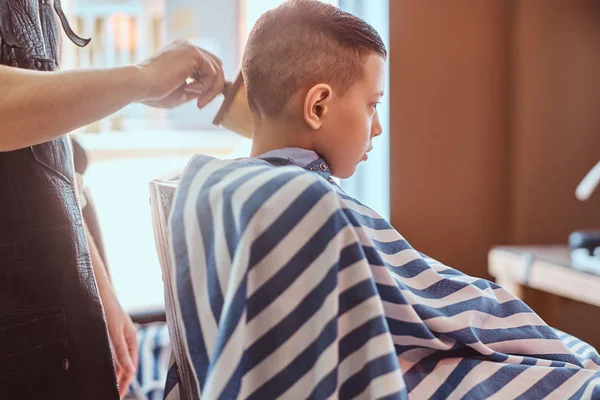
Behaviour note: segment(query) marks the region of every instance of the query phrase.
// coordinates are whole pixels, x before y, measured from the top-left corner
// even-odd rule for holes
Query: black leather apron
[[[75,186],[71,148],[67,136],[49,142],[11,152],[0,152],[0,399],[118,399],[117,385],[105,322],[86,242]],[[64,30],[72,41],[81,46],[88,43],[71,32],[58,0],[0,0],[0,64],[39,71],[58,70],[60,30],[58,24],[59,18]],[[31,118],[35,118],[36,106],[31,104]]]

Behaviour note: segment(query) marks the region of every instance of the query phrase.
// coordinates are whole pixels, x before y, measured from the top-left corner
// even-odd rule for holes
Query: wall
[[[578,182],[600,157],[600,81],[595,71],[600,71],[600,2],[581,0],[480,1],[476,0],[430,1],[393,0],[390,5],[391,221],[415,247],[469,274],[486,276],[487,252],[495,244],[565,242],[571,230],[600,226],[600,196],[596,195],[588,204],[576,202],[573,192]]]

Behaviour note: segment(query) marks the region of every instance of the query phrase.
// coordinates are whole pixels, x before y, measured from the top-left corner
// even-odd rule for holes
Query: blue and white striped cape
[[[529,307],[496,284],[466,275],[418,252],[382,217],[345,194],[338,186],[315,173],[293,166],[275,167],[262,160],[251,159],[223,161],[200,155],[191,161],[181,179],[170,220],[178,306],[186,339],[186,349],[201,399],[427,399],[493,398],[558,399],[600,398],[600,357],[595,350],[584,342],[548,327]]]

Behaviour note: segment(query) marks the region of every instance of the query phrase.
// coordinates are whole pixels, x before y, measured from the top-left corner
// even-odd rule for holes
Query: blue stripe
[[[390,332],[393,335],[397,335],[401,336],[404,335],[411,336],[416,338],[425,339],[435,339],[436,337],[424,324],[416,322],[409,322],[397,320],[390,317],[386,317]]]
[[[375,337],[388,333],[388,329],[384,317],[380,317],[378,316],[366,322],[341,338],[339,342],[339,362],[341,362],[349,356],[360,349],[367,344],[368,341]]]
[[[431,397],[431,398],[436,399],[444,399],[448,397],[458,386],[464,379],[468,373],[482,362],[481,360],[465,358],[461,360],[450,374],[446,380],[442,383]]]
[[[406,299],[400,289],[399,291],[397,286],[384,285],[380,283],[376,283],[377,290],[382,300],[388,302],[397,304],[406,305],[410,304]]]
[[[374,247],[381,252],[388,255],[393,255],[401,251],[408,250],[414,250],[410,244],[406,240],[402,239],[390,242],[383,242],[373,239],[372,238],[372,242],[375,246]],[[412,277],[411,275],[406,277]]]
[[[252,269],[257,264],[286,236],[282,233],[287,233],[292,227],[296,226],[315,205],[324,196],[331,190],[324,186],[322,182],[318,181],[311,185],[299,195],[281,215],[261,234],[254,241],[251,248],[248,269]],[[279,187],[288,180],[286,176],[285,182],[273,182]],[[263,192],[262,188],[259,193]]]
[[[191,185],[199,171],[214,159],[207,157],[199,156],[191,161],[181,180],[177,195],[174,202],[170,225],[170,229],[173,240],[172,244],[174,252],[177,287],[177,291],[181,310],[181,316],[184,323],[186,341],[190,344],[189,349],[191,361],[198,379],[198,384],[202,387],[206,378],[206,373],[209,361],[202,333],[195,301],[195,294],[191,282],[189,258],[186,245],[184,211],[186,202]]]
[[[260,170],[254,171],[246,175],[235,180],[224,189],[222,198],[223,200],[223,207],[222,222],[226,237],[227,247],[230,257],[231,257],[235,254],[238,241],[241,235],[241,231],[238,222],[239,222],[233,213],[234,209],[232,203],[234,194],[243,183],[260,175],[266,171]]]
[[[247,276],[245,276],[237,289],[231,302],[219,326],[219,334],[216,341],[211,364],[210,363],[208,374],[212,372],[216,363],[220,358],[225,347],[231,338],[235,329],[241,322],[241,318],[244,312],[246,305]],[[237,393],[241,385],[241,376],[240,371],[236,370],[233,376],[231,377],[225,390],[229,393]]]
[[[574,355],[570,354],[522,354],[514,353],[514,355],[522,356],[527,357],[552,361],[556,361],[574,364],[575,365],[581,368],[584,368],[580,361]]]
[[[391,394],[383,397],[378,398],[377,400],[408,400],[408,395],[406,391],[402,389],[402,391],[394,393]]]
[[[316,182],[308,188],[316,190],[313,195],[318,194],[317,187],[326,192],[333,190],[324,183],[307,172],[293,169],[276,175],[268,181],[262,184],[260,188],[253,193],[244,203],[242,206],[239,218],[239,223],[242,228],[242,235],[257,211],[263,206],[265,202],[278,192],[280,188],[290,181],[301,176],[305,179],[312,179]],[[289,225],[286,230],[290,228]]]
[[[323,305],[325,299],[337,288],[337,268],[335,266],[330,269],[326,275],[299,303],[297,307],[283,318],[279,323],[275,325],[259,339],[254,342],[246,351],[244,355],[247,371],[253,368],[265,359],[297,332],[312,316],[316,314]],[[248,307],[252,304],[250,299]],[[268,283],[265,287],[271,287]]]
[[[600,377],[600,373],[596,373],[585,381],[585,383],[581,385],[580,389],[568,400],[578,400],[582,399],[583,394],[587,389],[591,381]]]
[[[481,382],[470,390],[464,397],[464,399],[483,399],[493,395],[509,383],[520,374],[530,367],[522,365],[510,365],[510,364],[502,367],[488,378]]]
[[[431,270],[431,267],[424,260],[420,259],[416,259],[408,262],[402,265],[395,266],[390,264],[386,262],[386,267],[400,278],[412,278],[426,271]]]
[[[554,339],[552,330],[545,326],[522,326],[520,327],[501,329],[483,329],[471,327],[464,328],[453,332],[446,333],[447,336],[454,338],[460,338],[460,340],[467,344],[474,343],[479,341],[485,344],[495,343],[503,341],[521,339]]]
[[[161,331],[162,330],[158,329],[155,334],[154,338],[153,349],[153,380],[157,380],[161,379],[160,372],[160,368],[162,367],[160,363],[160,356],[163,349],[161,345]]]
[[[415,304],[413,307],[423,320],[439,317],[451,317],[466,311],[475,310],[500,318],[505,318],[520,313],[534,314],[530,308],[521,301],[516,299],[501,304],[495,299],[483,296],[447,305],[443,307],[437,308],[422,304]],[[548,328],[546,337],[558,340],[554,334]],[[508,340],[509,338],[503,339]]]
[[[377,251],[377,250],[372,247],[368,246],[361,246],[363,247],[363,251],[369,264],[375,266],[385,266],[385,265],[381,257]]]
[[[521,400],[534,399],[540,399],[545,398],[561,385],[574,375],[578,371],[573,369],[562,368],[560,369],[554,369],[537,382],[517,398]]]
[[[168,371],[166,380],[165,384],[164,397],[165,398],[174,390],[178,382],[178,374],[177,365],[173,364],[169,369]]]
[[[281,395],[293,385],[312,368],[322,354],[335,340],[337,336],[337,318],[334,317],[331,321],[327,323],[319,335],[319,337],[308,346],[288,365],[259,388],[246,399],[250,400],[258,400],[275,398]]]
[[[353,243],[341,250],[339,260],[340,258],[339,265],[339,272],[353,265],[364,258],[363,248],[361,247],[359,243]]]
[[[336,366],[330,373],[317,384],[311,393],[307,398],[307,400],[317,400],[326,399],[330,397],[335,391],[337,387],[337,380],[338,370]]]
[[[237,366],[229,380],[227,384],[224,388],[222,392],[219,396],[219,400],[225,400],[234,399],[238,398],[239,392],[241,388],[241,383],[244,373],[243,362],[244,358],[242,356]]]
[[[468,283],[454,280],[443,279],[438,281],[425,289],[419,289],[413,288],[403,283],[399,283],[398,285],[400,289],[408,290],[413,293],[421,297],[429,299],[437,299],[445,297],[458,291],[468,286]]]
[[[374,282],[370,279],[367,279],[347,289],[339,295],[339,307],[338,316],[341,316],[366,300],[377,295]]]
[[[217,185],[238,169],[236,164],[232,163],[212,173],[205,181],[200,192],[195,201],[195,205],[197,216],[197,222],[200,230],[204,248],[206,268],[206,285],[210,306],[216,321],[220,321],[224,300],[216,264],[216,252],[224,250],[215,248],[216,243],[214,238],[215,230],[213,224],[213,216],[210,204],[210,197],[214,190],[222,189]],[[256,173],[269,171],[266,168]],[[231,254],[229,254],[229,260],[231,260]]]
[[[381,218],[374,218],[366,216],[352,210],[346,209],[341,209],[350,221],[353,226],[358,227],[367,227],[376,230],[386,230],[391,228],[391,225],[385,220]]]
[[[386,354],[371,361],[365,364],[362,369],[351,377],[341,385],[339,392],[339,399],[352,399],[366,389],[374,379],[390,372],[400,370],[397,358],[394,355]]]
[[[138,350],[139,354],[143,354],[141,350],[144,348],[147,338],[148,334],[148,330],[146,329],[138,329],[137,332],[137,338],[138,344],[137,342]],[[138,368],[136,372],[136,378],[137,382],[142,383],[143,379],[142,369]]]
[[[346,222],[339,212],[332,215],[317,232],[307,242],[291,259],[288,263],[284,266],[258,290],[249,298],[247,320],[250,321],[265,308],[279,297],[311,264],[323,251],[335,236],[339,230],[343,228]],[[255,242],[251,251],[252,253],[255,247],[261,246]],[[274,236],[276,232],[270,232]],[[281,238],[279,234],[276,238]]]

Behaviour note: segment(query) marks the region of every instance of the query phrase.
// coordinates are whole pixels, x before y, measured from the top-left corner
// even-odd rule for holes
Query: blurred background
[[[548,323],[600,346],[600,323],[596,322],[600,303],[600,277],[590,274],[565,277],[549,269],[533,269],[529,253],[513,248],[516,262],[499,265],[499,271],[519,270],[515,276],[490,276],[491,248],[508,245],[535,246],[544,261],[569,268],[568,237],[573,231],[600,227],[600,192],[584,203],[575,199],[575,187],[600,158],[600,2],[593,0],[330,0],[334,4],[367,20],[380,32],[390,51],[388,85],[380,114],[385,134],[377,139],[373,156],[352,178],[341,183],[347,191],[379,212],[391,222],[416,248],[468,274],[488,278],[505,279]],[[148,200],[148,181],[184,167],[191,155],[198,152],[221,157],[246,156],[249,142],[210,124],[221,99],[200,112],[193,103],[169,112],[133,105],[106,119],[73,133],[88,153],[91,163],[84,177],[95,199],[114,284],[125,309],[132,310],[163,306],[162,281],[155,249]],[[86,49],[65,46],[63,68],[111,67],[141,61],[175,38],[186,38],[223,59],[226,76],[232,80],[238,71],[246,36],[260,14],[283,0],[62,0],[76,32],[93,40]],[[545,279],[547,291],[538,283]]]
[[[212,125],[212,121],[221,103],[219,98],[201,111],[192,102],[173,110],[160,110],[134,104],[103,120],[72,133],[85,150],[90,162],[83,179],[93,196],[104,241],[106,257],[111,269],[113,282],[123,306],[130,311],[163,306],[162,280],[154,243],[148,197],[148,184],[151,180],[182,169],[193,154],[200,153],[221,157],[248,156],[250,141]],[[184,38],[217,55],[223,60],[226,77],[232,81],[239,70],[246,37],[255,22],[263,12],[280,4],[283,0],[94,0],[70,0],[62,3],[75,31],[93,40],[86,48],[64,45],[62,69],[113,67],[142,61],[176,38]],[[355,194],[363,193],[364,200],[389,217],[389,139],[385,138],[379,141],[373,162],[366,166],[351,180],[344,183],[347,190]],[[370,21],[387,40],[389,8],[388,0],[327,0]],[[378,186],[377,197],[362,184],[367,178],[371,188]],[[384,104],[383,116],[387,130],[387,111]]]

